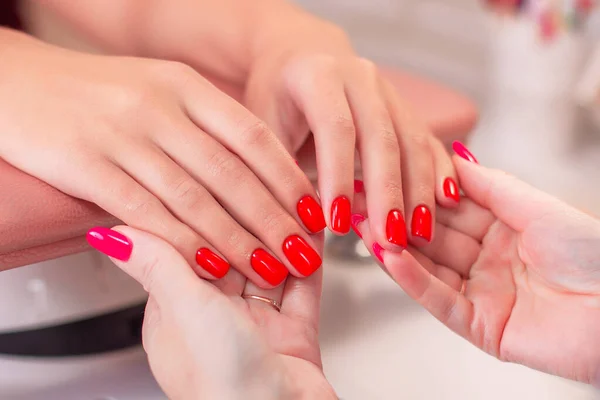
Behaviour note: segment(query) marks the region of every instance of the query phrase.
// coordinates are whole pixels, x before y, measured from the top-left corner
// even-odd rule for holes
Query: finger
[[[242,296],[245,298],[249,308],[255,318],[261,320],[264,316],[263,312],[269,315],[273,315],[270,313],[280,313],[276,306],[265,301],[261,301],[260,299],[267,299],[276,302],[281,307],[284,288],[285,284],[273,289],[263,289],[253,284],[252,282],[248,281],[245,286]],[[259,327],[266,324],[258,322]],[[257,296],[254,298],[247,296]]]
[[[91,196],[90,200],[122,221],[133,227],[150,232],[165,240],[169,241],[184,257],[189,265],[197,274],[206,279],[217,279],[218,277],[204,269],[198,268],[195,259],[198,249],[210,249],[211,245],[195,232],[172,215],[154,195],[135,180],[114,164],[106,162],[95,164],[89,168],[89,176],[91,180],[98,182],[112,182],[103,190],[94,192]],[[226,264],[217,275],[224,276],[230,266],[223,260]]]
[[[357,128],[357,145],[360,157],[371,230],[375,240],[388,250],[397,251],[407,247],[407,236],[404,212],[404,200],[402,190],[402,179],[400,150],[397,137],[387,105],[381,94],[378,69],[371,61],[364,60],[361,65],[351,72],[355,76],[350,76],[351,84],[347,85],[346,90],[351,109]]]
[[[436,224],[436,237],[431,245],[421,248],[420,252],[425,256],[432,260],[432,262],[446,266],[464,277],[468,277],[471,269],[481,251],[481,244],[475,239],[469,236],[440,224]]]
[[[290,278],[286,283],[282,297],[282,313],[295,320],[303,322],[316,331],[318,331],[320,303],[322,291],[323,272],[322,270],[308,278],[300,280],[301,279]]]
[[[465,160],[455,155],[453,159],[463,188],[466,195],[479,205],[491,211],[496,217],[516,231],[523,231],[529,223],[549,213],[564,212],[564,206],[559,200],[530,186],[514,177],[502,171],[489,169],[482,166]]]
[[[448,208],[456,208],[460,204],[461,198],[460,189],[458,183],[458,178],[451,158],[441,141],[434,136],[430,136],[430,145],[433,155],[436,179],[435,192],[437,203],[443,207]]]
[[[334,65],[324,60],[306,68],[313,72],[309,74],[299,71],[289,74],[295,81],[289,84],[291,95],[297,106],[304,114],[314,137],[318,170],[319,193],[324,207],[326,220],[331,231],[338,235],[346,235],[350,229],[351,204],[353,195],[354,166],[355,154],[355,128],[351,112],[346,98],[344,86]]]
[[[291,273],[299,277],[308,276],[316,271],[322,264],[321,257],[315,250],[315,245],[311,238],[292,216],[286,211],[241,160],[212,138],[204,133],[189,121],[179,119],[171,124],[177,129],[174,135],[157,135],[156,140],[167,154],[196,180],[205,186],[232,218],[264,244],[267,248],[259,248],[248,253],[252,268],[268,282],[274,286],[282,282],[285,277],[281,267],[281,261]]]
[[[277,268],[263,270],[253,268],[251,258],[256,249],[264,249],[268,247],[264,244],[233,219],[203,186],[172,160],[157,148],[146,149],[139,146],[130,150],[124,149],[122,158],[117,158],[119,165],[159,199],[173,215],[196,232],[199,238],[206,238],[190,244],[198,245],[191,262],[197,269],[204,269],[217,278],[223,278],[228,272],[230,263],[244,275],[262,287],[272,287],[281,284],[287,275],[287,269],[276,260],[271,263]],[[189,250],[182,254],[193,254]]]
[[[446,326],[461,336],[466,338],[470,336],[470,327],[474,314],[473,304],[469,301],[454,288],[450,287],[425,269],[410,253],[405,251],[400,254],[389,252],[384,252],[384,262],[391,276],[396,282],[409,296],[415,300]]]
[[[143,286],[146,291],[160,304],[185,305],[192,299],[200,306],[213,300],[220,296],[217,290],[210,284],[197,278],[182,255],[174,248],[166,242],[151,234],[126,226],[119,226],[113,229],[101,228],[94,228],[88,232],[88,240],[93,247],[110,256],[113,262],[120,268]]]
[[[382,87],[385,92],[399,142],[401,151],[401,163],[405,205],[407,212],[407,220],[410,230],[411,243],[417,246],[422,246],[431,242],[434,236],[435,206],[435,173],[430,142],[431,133],[421,120],[415,117],[416,113],[412,111],[408,104],[398,97],[394,88],[387,82],[382,82]]]
[[[490,211],[475,203],[467,197],[463,197],[458,207],[454,209],[449,209],[437,208],[437,219],[441,224],[471,237],[480,242],[481,242],[492,224],[496,219]]]
[[[207,81],[194,77],[184,89],[185,107],[190,118],[196,125],[238,156],[245,164],[260,180],[286,211],[291,216],[310,233],[316,233],[325,229],[325,220],[319,199],[312,184],[277,137],[266,125],[243,106],[215,88]],[[207,90],[212,95],[206,96]]]
[[[451,288],[457,291],[461,290],[464,281],[462,276],[457,271],[441,264],[437,264],[417,249],[413,247],[409,247],[408,251],[415,259],[418,263],[430,273]]]
[[[242,294],[247,281],[247,278],[235,269],[231,269],[227,275],[222,279],[216,280],[211,282],[215,287],[228,297],[232,299],[238,299]]]

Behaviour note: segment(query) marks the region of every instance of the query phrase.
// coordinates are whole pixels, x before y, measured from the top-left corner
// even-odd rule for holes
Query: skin
[[[144,318],[143,342],[153,372],[162,389],[170,399],[274,399],[338,399],[323,374],[318,339],[319,306],[322,282],[321,271],[306,279],[288,278],[284,287],[268,290],[258,288],[236,272],[214,284],[198,279],[178,252],[166,242],[150,234],[128,227],[115,227],[133,243],[132,255],[127,262],[112,260],[122,269],[142,284],[150,295]],[[281,313],[261,301],[242,299],[242,293],[262,296],[280,301],[283,305]]]
[[[301,276],[283,254],[282,244],[289,235],[299,235],[314,248],[318,245],[305,229],[296,211],[297,200],[306,195],[318,197],[309,180],[265,123],[187,66],[176,62],[126,57],[112,57],[79,53],[47,45],[23,34],[0,29],[0,57],[5,60],[0,67],[3,82],[0,90],[0,157],[20,169],[75,197],[95,203],[128,225],[156,234],[176,247],[202,278],[216,279],[195,263],[196,249],[208,248],[225,258],[240,272],[262,287],[272,287],[251,268],[250,255],[258,248],[269,250],[284,263],[291,273]]]
[[[407,293],[444,324],[479,348],[503,361],[518,363],[555,375],[587,383],[598,384],[600,360],[600,350],[597,345],[597,334],[600,327],[600,224],[598,220],[567,205],[502,172],[488,169],[455,157],[455,163],[466,197],[457,210],[438,212],[437,237],[430,247],[418,250],[414,248],[400,254],[384,252],[385,270]],[[372,236],[367,223],[358,225],[368,246],[372,242]]]
[[[373,63],[358,56],[341,28],[305,12],[289,2],[280,0],[176,0],[128,0],[117,7],[112,3],[99,0],[74,1],[46,0],[39,3],[57,13],[106,52],[178,60],[187,64],[230,93],[242,94],[240,100],[272,129],[290,153],[295,155],[303,148],[314,149],[313,162],[317,164],[319,192],[327,223],[331,229],[331,211],[333,200],[343,195],[352,200],[356,152],[360,162],[359,170],[368,190],[368,205],[372,228],[380,243],[389,251],[402,250],[387,240],[386,221],[390,210],[400,210],[410,228],[414,208],[424,203],[435,214],[437,202],[445,207],[456,207],[456,202],[443,195],[443,183],[446,177],[457,179],[450,158],[441,144],[383,78]],[[424,239],[412,236],[409,228],[409,236],[415,246],[427,245]]]

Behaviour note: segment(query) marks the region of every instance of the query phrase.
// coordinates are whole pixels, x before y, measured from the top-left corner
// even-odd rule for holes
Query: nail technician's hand
[[[388,272],[405,291],[448,327],[478,347],[501,360],[518,363],[559,376],[589,383],[600,383],[600,348],[597,341],[600,328],[600,221],[593,218],[499,171],[490,170],[456,157],[455,163],[466,197],[457,210],[438,210],[437,237],[429,248],[396,254],[384,250],[381,254]],[[368,244],[373,242],[367,224],[358,224]]]
[[[270,290],[261,290],[235,271],[213,285],[196,277],[178,252],[168,244],[156,237],[129,227],[119,227],[115,230],[93,229],[87,234],[95,248],[111,256],[116,264],[144,286],[150,295],[144,318],[143,342],[154,375],[169,399],[236,399],[259,400],[314,399],[325,400],[337,398],[323,374],[318,339],[319,308],[322,279],[321,270],[305,280],[289,276],[284,287]],[[280,313],[272,305],[248,296],[275,300],[282,305]]]
[[[371,227],[377,240],[388,250],[398,251],[407,245],[407,225],[409,239],[414,245],[423,246],[432,240],[436,201],[446,207],[458,206],[459,194],[455,172],[450,158],[442,145],[415,115],[386,80],[381,75],[373,62],[359,57],[354,51],[345,35],[340,30],[310,16],[298,12],[286,19],[292,27],[281,27],[269,35],[250,70],[245,105],[268,123],[292,153],[296,152],[314,138],[320,194],[330,230],[338,234],[346,234],[350,229],[350,213],[354,190],[355,155],[358,150],[366,194]]]
[[[295,276],[309,276],[322,264],[309,234],[323,230],[325,222],[313,187],[277,138],[261,121],[243,107],[219,91],[189,67],[176,63],[155,60],[82,54],[52,47],[33,40],[24,35],[12,33],[12,44],[2,51],[2,81],[0,88],[0,157],[22,170],[73,196],[93,202],[127,224],[156,234],[174,245],[203,278],[212,279],[224,277],[230,264],[263,288],[281,284],[290,270]]]

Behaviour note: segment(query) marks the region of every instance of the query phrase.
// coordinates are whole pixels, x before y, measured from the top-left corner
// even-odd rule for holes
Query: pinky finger
[[[385,251],[384,260],[387,270],[397,284],[412,298],[436,318],[450,329],[465,338],[470,339],[470,327],[474,312],[473,304],[463,295],[443,282],[428,271],[408,252],[405,251],[399,254]]]
[[[459,205],[461,197],[458,182],[458,178],[451,157],[446,150],[441,141],[432,136],[430,146],[433,154],[436,180],[435,191],[436,200],[438,204],[445,208],[455,208]]]

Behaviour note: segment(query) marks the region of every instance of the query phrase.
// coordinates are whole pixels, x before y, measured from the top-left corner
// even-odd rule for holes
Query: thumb
[[[90,245],[99,251],[109,256],[114,263],[121,269],[142,285],[149,294],[155,297],[158,303],[165,301],[174,302],[185,301],[186,294],[193,294],[198,302],[198,296],[204,297],[207,301],[215,295],[215,291],[212,286],[199,279],[185,260],[173,247],[166,242],[148,233],[126,226],[119,226],[112,229],[97,227],[87,232],[87,239]]]
[[[453,159],[459,178],[461,187],[466,196],[481,206],[491,211],[496,217],[514,230],[521,231],[525,229],[529,223],[549,213],[557,212],[565,209],[565,205],[554,197],[541,191],[502,171],[486,168],[476,163],[468,161],[455,155]]]

